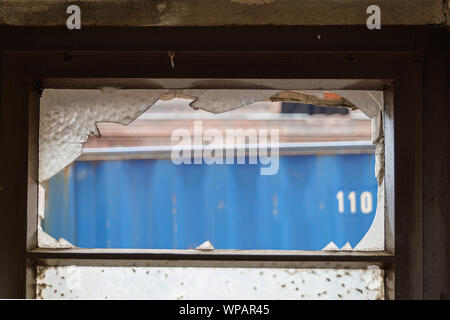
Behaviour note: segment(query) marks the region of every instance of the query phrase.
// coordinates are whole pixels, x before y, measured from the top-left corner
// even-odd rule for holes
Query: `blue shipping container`
[[[257,249],[322,250],[331,240],[340,248],[348,241],[354,248],[368,231],[374,219],[376,208],[377,183],[374,174],[374,154],[338,154],[334,155],[301,155],[280,157],[279,172],[271,176],[260,175],[260,164],[250,165],[175,165],[169,160],[154,159],[105,161],[77,161],[48,181],[45,218],[42,228],[55,238],[63,237],[77,246],[89,248],[128,248],[181,249],[194,248],[206,240],[211,241],[216,249]]]

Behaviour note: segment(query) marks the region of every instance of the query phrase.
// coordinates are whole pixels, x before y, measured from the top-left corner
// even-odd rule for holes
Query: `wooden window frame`
[[[336,36],[322,42],[312,39],[308,28],[266,28],[273,38],[267,42],[258,29],[243,28],[237,38],[227,38],[230,28],[191,28],[122,30],[97,29],[84,31],[84,39],[74,32],[66,39],[67,30],[51,29],[55,38],[49,41],[35,29],[19,29],[0,31],[0,39],[11,39],[10,43],[0,42],[1,56],[0,101],[2,116],[2,145],[15,153],[4,162],[1,173],[2,183],[0,207],[3,214],[0,226],[2,233],[0,244],[0,297],[33,298],[35,294],[35,264],[62,264],[69,263],[86,264],[129,265],[130,261],[155,263],[169,261],[176,265],[206,265],[249,266],[262,265],[335,267],[356,268],[379,263],[386,271],[386,299],[424,298],[423,243],[423,111],[423,52],[411,44],[389,44],[390,36],[382,41],[378,34],[359,29],[334,30],[327,27],[320,32]],[[123,87],[138,88],[146,86],[146,79],[152,78],[184,78],[203,79],[207,78],[250,79],[254,78],[279,79],[323,79],[324,89],[337,89],[326,87],[326,79],[380,79],[384,88],[360,87],[357,89],[383,89],[385,98],[384,128],[386,153],[385,158],[386,199],[385,230],[386,252],[320,252],[264,253],[217,251],[210,253],[75,249],[61,250],[37,249],[37,223],[39,108],[39,97],[42,89],[53,87],[76,88],[90,88],[113,79]],[[158,36],[153,44],[140,40],[134,44],[125,38],[126,33],[139,40],[141,36]],[[203,39],[195,51],[185,38],[186,33]],[[113,35],[118,32],[119,36],[106,44],[93,43],[106,34]],[[174,70],[168,61],[168,49],[176,52],[176,66]],[[291,36],[303,37],[304,43],[287,44]],[[395,50],[377,51],[371,41],[378,45],[383,44]],[[409,37],[407,32],[394,30],[393,36]],[[45,52],[37,45],[34,36],[47,46]],[[244,42],[249,35],[254,34],[255,43]],[[347,38],[353,35],[359,45],[351,44]],[[172,36],[173,43],[167,43],[167,35]],[[343,44],[336,45],[336,39],[342,40]],[[18,33],[22,35],[21,41],[16,39]]]

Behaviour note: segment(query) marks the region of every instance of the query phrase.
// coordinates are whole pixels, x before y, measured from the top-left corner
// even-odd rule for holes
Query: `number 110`
[[[371,213],[373,209],[372,198],[372,194],[368,191],[363,191],[360,196],[360,200],[361,212],[365,214],[367,214]],[[356,196],[356,191],[352,191],[348,194],[348,198],[350,203],[350,212],[355,215],[357,208],[356,210],[357,205]],[[343,214],[344,210],[344,193],[343,191],[339,191],[336,197],[338,201],[338,212]]]

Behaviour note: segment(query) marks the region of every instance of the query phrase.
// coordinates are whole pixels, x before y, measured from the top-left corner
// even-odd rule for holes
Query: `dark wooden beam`
[[[395,191],[395,268],[395,285],[401,290],[396,290],[396,299],[423,299],[423,150],[422,146],[423,132],[422,119],[423,115],[422,76],[422,62],[420,58],[410,64],[404,65],[405,69],[399,74],[394,83],[394,161],[395,173],[394,177]]]
[[[26,270],[25,250],[36,243],[33,233],[27,234],[27,226],[28,222],[27,212],[30,207],[37,205],[37,187],[34,192],[32,185],[36,187],[37,169],[37,141],[38,133],[36,125],[38,113],[34,110],[32,120],[29,124],[29,104],[35,107],[38,103],[38,96],[32,92],[30,80],[26,77],[24,61],[11,54],[2,53],[1,58],[0,93],[0,142],[1,154],[0,179],[0,298],[25,298],[26,286],[25,276]],[[33,153],[33,161],[28,161],[28,151]],[[32,139],[29,145],[29,133]]]
[[[424,63],[423,98],[424,103],[423,112],[423,187],[424,237],[423,241],[424,249],[424,299],[450,299],[449,285],[450,277],[449,255],[450,245],[450,188],[450,124],[450,106],[449,49],[448,32],[441,30],[431,34],[425,47]]]
[[[84,27],[80,30],[69,30],[65,27],[0,27],[0,51],[21,51],[25,50],[38,51],[80,51],[84,50],[113,51],[138,51],[159,50],[164,51],[189,50],[282,51],[286,50],[319,51],[344,50],[355,51],[367,50],[388,51],[419,50],[422,42],[427,40],[430,27],[397,27],[385,26],[380,30],[369,31],[366,26],[230,26],[228,27]]]

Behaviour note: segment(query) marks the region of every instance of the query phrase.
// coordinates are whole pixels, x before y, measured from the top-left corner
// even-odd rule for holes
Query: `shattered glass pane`
[[[41,101],[39,177],[46,194],[40,200],[39,247],[52,247],[183,249],[196,248],[205,243],[212,249],[337,250],[384,250],[384,140],[381,125],[382,92],[357,91],[265,90],[121,90],[105,88],[101,90],[45,90]],[[326,112],[311,115],[296,111],[284,112],[281,103],[285,101],[305,105],[309,111],[315,106],[334,109],[347,108],[344,113]],[[229,144],[226,134],[228,129],[244,131],[243,139]],[[177,150],[184,156],[174,161],[173,151],[187,134],[192,143]],[[236,161],[229,163],[228,153],[230,146],[236,149]],[[195,133],[200,131],[200,145]],[[267,147],[262,156],[262,145]]]

